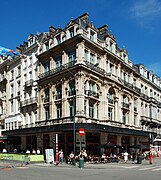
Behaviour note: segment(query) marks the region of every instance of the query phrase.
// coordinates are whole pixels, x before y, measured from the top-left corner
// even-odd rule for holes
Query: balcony
[[[108,99],[108,103],[113,104],[114,102],[114,100],[112,99]]]
[[[76,95],[76,91],[74,90],[72,91],[67,92],[69,93],[69,97],[70,96]]]
[[[122,102],[122,108],[130,109],[129,108],[129,104],[128,103]]]
[[[45,97],[44,99],[44,103],[48,103],[49,101],[49,97]]]
[[[58,99],[62,99],[62,94],[57,94],[56,96],[55,94],[55,99],[58,100]]]
[[[20,106],[21,107],[27,106],[33,104],[37,104],[38,98],[36,97],[28,99],[27,100],[21,101]]]
[[[89,96],[91,96],[95,98],[99,98],[99,93],[96,92],[91,90],[85,90],[85,94]]]
[[[141,90],[134,85],[129,83],[125,81],[124,80],[124,84],[127,88],[128,87],[138,93],[140,93]]]
[[[141,98],[145,99],[145,100],[149,101],[149,96],[145,95],[146,94],[141,93]]]
[[[6,76],[5,75],[1,75],[0,78],[0,83],[4,81],[6,81]]]
[[[99,67],[94,64],[87,61],[85,61],[86,66],[93,70],[94,70],[103,75],[105,74],[105,70]]]
[[[141,116],[141,119],[140,120],[142,125],[146,125],[147,126],[151,121],[149,117],[145,116]]]
[[[157,104],[158,103],[156,99],[152,97],[151,98],[150,96],[149,101],[154,103]]]
[[[62,71],[63,70],[67,69],[73,66],[74,66],[75,62],[76,61],[72,61],[63,65],[61,65],[58,67],[47,72],[43,73],[39,75],[39,79],[41,79],[51,75],[53,75]]]
[[[25,82],[25,87],[29,87],[32,86],[34,81],[33,80],[33,79],[30,80]]]

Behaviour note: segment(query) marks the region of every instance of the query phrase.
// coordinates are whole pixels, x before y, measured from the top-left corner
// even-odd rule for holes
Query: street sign
[[[79,130],[79,134],[80,136],[84,136],[85,133],[84,128],[80,128]]]

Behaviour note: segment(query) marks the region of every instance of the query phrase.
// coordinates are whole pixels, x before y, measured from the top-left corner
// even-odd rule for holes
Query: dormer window
[[[46,50],[49,50],[49,43],[47,42],[46,44],[45,42]]]
[[[94,35],[95,35],[94,31],[90,30],[90,40],[94,41]]]
[[[70,28],[72,29],[69,29],[70,37],[71,39],[74,35],[74,28]]]
[[[56,37],[57,41],[57,44],[60,44],[61,42],[61,40],[60,35]]]

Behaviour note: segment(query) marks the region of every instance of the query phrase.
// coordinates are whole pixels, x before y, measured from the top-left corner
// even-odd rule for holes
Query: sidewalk
[[[41,163],[31,163],[28,165],[23,164],[23,165],[18,162],[12,162],[14,163],[10,165],[9,163],[4,163],[0,161],[0,168],[9,167],[7,166],[16,167],[21,167],[25,166],[28,167],[32,166],[49,167],[54,167],[59,168],[63,167],[70,168],[78,168],[79,166],[79,162],[76,163],[76,166],[67,164],[67,163],[58,164],[58,165],[53,164]],[[96,164],[89,162],[84,163],[84,168],[103,168],[103,169],[108,167],[111,166],[133,166],[134,164],[132,161],[127,161],[129,162],[125,163],[122,161],[118,163],[114,162],[108,163],[94,163]],[[154,165],[161,165],[161,157],[155,157],[157,158],[153,158],[152,163]],[[142,163],[140,164],[135,164],[136,165],[150,165],[149,162],[149,160],[142,160]]]
[[[94,168],[94,167],[97,168],[105,168],[106,166],[110,167],[108,166],[116,166],[114,165],[121,166],[125,166],[125,165],[129,166],[133,166],[134,164],[132,161],[127,161],[129,162],[125,163],[122,161],[123,162],[115,163],[117,162],[107,163],[94,163],[96,164],[89,162],[84,163],[84,168],[91,168],[89,167]],[[79,166],[79,161],[78,163],[77,161],[76,166],[70,165],[66,163],[58,164],[59,165],[51,164],[43,163],[29,164],[32,166],[37,166],[52,167],[58,167],[62,168],[60,167],[78,168]],[[152,163],[153,161],[153,165],[156,165],[160,164],[161,166],[161,157],[155,157],[157,158],[153,158]],[[135,163],[136,166],[137,165],[150,165],[149,162],[149,160],[142,160],[142,163],[140,164]]]

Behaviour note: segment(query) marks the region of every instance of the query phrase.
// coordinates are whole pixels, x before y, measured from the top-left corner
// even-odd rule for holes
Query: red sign
[[[84,136],[85,133],[84,128],[80,128],[79,130],[79,134],[80,136]]]

